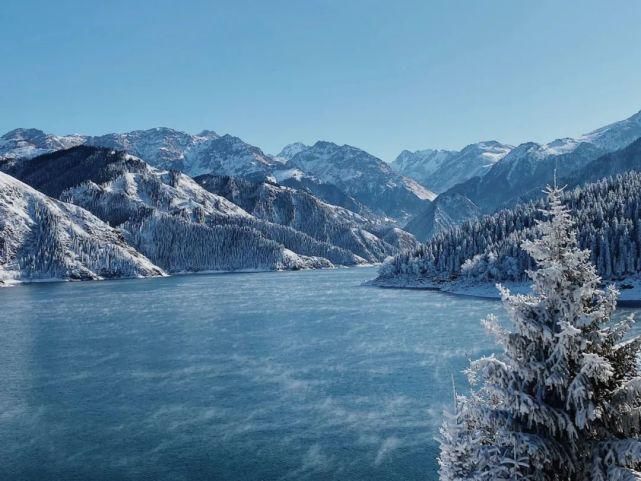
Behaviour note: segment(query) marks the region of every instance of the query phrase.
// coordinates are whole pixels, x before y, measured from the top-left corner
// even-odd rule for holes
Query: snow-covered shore
[[[407,276],[408,277],[380,278],[369,281],[364,285],[386,288],[434,290],[457,295],[499,300],[499,294],[495,283],[487,282],[476,282],[464,279],[446,282],[438,282],[427,279]],[[606,286],[613,283],[620,291],[619,304],[624,307],[641,307],[641,277],[635,277],[616,281],[604,282]],[[531,290],[529,282],[502,282],[501,284],[514,293],[529,294]]]

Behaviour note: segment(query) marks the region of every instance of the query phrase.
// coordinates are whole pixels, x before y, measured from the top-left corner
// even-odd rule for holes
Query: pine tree
[[[469,409],[469,400],[463,396],[458,396],[455,390],[453,390],[453,410],[445,413],[443,424],[440,430],[440,452],[438,460],[440,468],[439,472],[441,481],[455,481],[465,479],[469,479],[473,476],[476,464],[475,457],[478,447],[478,439],[473,424],[474,420]]]
[[[469,398],[465,400],[468,432],[460,433],[461,424],[446,424],[443,439],[457,438],[464,441],[470,454],[466,473],[452,475],[449,466],[442,467],[443,479],[567,481],[641,480],[641,384],[636,361],[641,345],[639,338],[623,341],[633,322],[629,317],[617,323],[610,322],[616,306],[617,292],[612,288],[599,290],[600,279],[589,259],[589,252],[578,248],[570,213],[560,200],[561,190],[550,187],[547,191],[549,206],[543,213],[549,220],[539,223],[540,239],[523,242],[523,247],[536,262],[537,269],[529,272],[534,291],[533,295],[514,295],[499,286],[503,303],[512,323],[512,331],[502,327],[493,316],[486,319],[485,325],[496,337],[504,352],[499,356],[486,357],[472,363],[468,373],[474,388]],[[442,443],[443,454],[448,452],[447,442]],[[452,458],[441,455],[444,463]]]

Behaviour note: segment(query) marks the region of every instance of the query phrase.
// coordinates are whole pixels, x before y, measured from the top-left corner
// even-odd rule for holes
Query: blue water
[[[404,291],[360,286],[376,274],[369,268],[301,272],[186,276],[159,279],[30,285],[0,290],[0,480],[68,481],[111,480],[436,480],[437,433],[443,407],[451,401],[451,374],[462,387],[460,371],[468,361],[494,349],[478,322],[487,312],[501,313],[500,303],[425,291]]]

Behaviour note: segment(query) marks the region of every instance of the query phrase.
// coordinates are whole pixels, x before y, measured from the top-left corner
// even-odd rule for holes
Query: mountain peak
[[[579,141],[591,143],[605,151],[613,151],[624,147],[630,144],[641,136],[641,110],[626,119],[612,123],[579,137]]]
[[[46,136],[45,132],[41,130],[34,128],[16,128],[4,134],[1,138],[4,140],[14,139],[19,140],[25,140],[44,137]]]
[[[216,132],[212,130],[205,129],[196,135],[199,137],[203,137],[212,139],[221,137]]]
[[[288,161],[297,154],[309,148],[309,146],[301,142],[295,142],[287,145],[282,148],[280,152],[275,157]]]

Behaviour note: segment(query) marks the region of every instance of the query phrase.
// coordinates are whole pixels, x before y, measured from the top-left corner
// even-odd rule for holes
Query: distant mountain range
[[[441,217],[463,221],[480,214],[490,214],[502,208],[509,208],[519,203],[540,197],[544,186],[553,182],[555,176],[565,182],[578,183],[599,178],[595,173],[597,164],[601,165],[600,172],[607,175],[624,171],[625,167],[609,167],[608,154],[627,147],[641,137],[641,111],[629,118],[609,125],[574,139],[570,138],[558,139],[546,144],[527,142],[511,149],[489,167],[483,175],[475,176],[444,191],[439,197],[459,200],[457,201],[441,202]],[[418,234],[420,240],[425,240],[442,230],[438,217],[433,219],[428,208],[426,209],[406,226],[409,231]],[[474,215],[470,203],[477,207],[478,213]]]
[[[27,159],[46,153],[79,145],[87,145],[124,151],[141,159],[156,168],[178,170],[192,177],[205,174],[239,177],[255,181],[271,180],[306,189],[330,203],[341,199],[343,207],[358,206],[377,216],[406,220],[421,210],[427,201],[434,198],[435,194],[416,182],[393,171],[387,163],[357,148],[345,145],[341,146],[328,142],[318,142],[312,146],[293,144],[287,147],[277,156],[272,156],[234,136],[217,134],[212,131],[204,131],[196,136],[168,128],[156,128],[119,134],[108,134],[100,136],[56,136],[34,129],[16,129],[0,137],[0,166],[15,163],[17,159]]]
[[[471,178],[463,183],[454,186],[447,191],[463,195],[472,201],[485,213],[490,213],[500,208],[509,207],[523,200],[538,196],[542,187],[553,181],[555,171],[558,178],[568,177],[576,174],[602,155],[624,148],[641,137],[641,111],[629,118],[609,125],[574,139],[570,138],[558,139],[546,144],[531,142],[524,143],[512,149],[489,169],[485,175]]]
[[[5,164],[7,172],[14,176],[13,182],[36,189],[51,203],[70,205],[118,230],[120,240],[126,243],[159,272],[169,273],[220,270],[260,270],[314,268],[379,262],[403,247],[415,246],[416,242],[410,234],[370,220],[346,209],[324,203],[308,193],[264,182],[254,182],[239,178],[207,176],[198,177],[198,182],[177,170],[163,170],[152,167],[137,157],[122,151],[83,145]],[[12,279],[35,279],[49,276],[48,270],[32,270],[10,275]],[[26,245],[12,251],[12,265],[17,265],[37,247]],[[103,271],[97,277],[116,277],[120,274]],[[62,278],[77,278],[71,273],[57,275]],[[21,246],[21,238],[12,241]],[[10,229],[6,237],[13,239]]]
[[[401,174],[415,179],[419,182],[430,187],[434,192],[441,193],[458,184],[474,177],[482,177],[488,172],[490,168],[509,153],[514,147],[495,141],[487,141],[468,145],[460,151],[436,150],[431,149],[412,152],[405,150],[391,164],[394,169]]]
[[[546,144],[527,142],[515,147],[495,141],[478,142],[458,151],[437,150],[403,151],[391,165],[358,148],[319,140],[313,146],[294,142],[272,156],[234,136],[205,131],[195,135],[167,128],[160,128],[94,136],[77,135],[55,136],[36,129],[16,129],[0,137],[0,192],[4,192],[0,205],[0,280],[21,280],[55,278],[95,278],[158,275],[176,272],[217,270],[313,268],[378,262],[436,236],[463,223],[540,196],[541,188],[555,179],[574,186],[638,168],[641,163],[641,111],[625,120],[616,122],[574,139],[565,137]],[[55,257],[55,261],[33,260],[45,251]],[[91,235],[82,236],[81,231],[100,233],[93,247]],[[12,195],[26,200],[18,207],[11,202]]]

